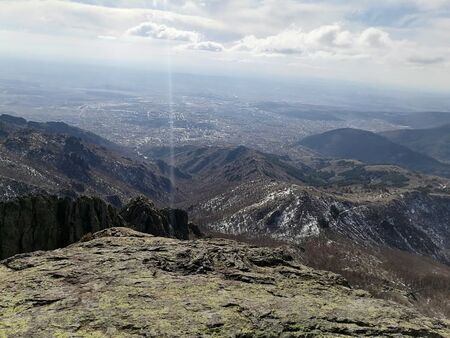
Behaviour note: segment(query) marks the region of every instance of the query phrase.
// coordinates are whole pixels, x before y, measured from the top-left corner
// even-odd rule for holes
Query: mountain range
[[[391,164],[400,166],[408,169],[430,174],[450,177],[450,166],[435,159],[429,156],[415,151],[403,145],[395,143],[387,138],[371,132],[357,129],[346,128],[344,129],[337,129],[320,134],[307,137],[300,141],[300,145],[305,146],[315,151],[324,157],[328,157],[342,159],[354,159],[371,164]]]
[[[450,163],[450,123],[436,128],[426,129],[404,129],[380,133],[385,137],[394,142],[405,146],[415,151],[432,157],[442,162]]]
[[[422,128],[434,128],[442,126],[450,123],[450,113],[445,111],[428,111],[426,112],[420,112],[404,114],[397,114],[399,113],[385,115],[384,118],[388,121],[395,124],[408,127],[413,129]]]
[[[221,147],[213,146],[209,147],[188,146],[176,148],[172,151],[168,148],[149,149],[145,154],[154,159],[166,163],[171,163],[178,170],[173,174],[178,186],[185,194],[179,201],[183,206],[186,200],[197,201],[203,198],[207,198],[230,189],[242,182],[263,179],[300,184],[317,184],[323,181],[312,168],[302,163],[293,163],[290,158],[261,152],[244,146],[230,147]]]
[[[2,114],[0,118],[0,160],[2,164],[0,171],[0,197],[13,197],[32,192],[47,192],[64,195],[84,194],[101,196],[113,204],[119,205],[124,201],[139,193],[145,194],[156,201],[164,201],[173,187],[170,180],[162,174],[158,166],[142,159],[138,159],[132,153],[96,135],[68,125],[63,123],[44,123],[28,122],[23,119]]]
[[[300,143],[325,156],[345,159],[354,158],[360,161],[317,159],[300,161],[284,156],[270,154],[244,147],[190,146],[174,148],[149,148],[143,151],[147,159],[131,154],[126,156],[127,149],[116,145],[94,134],[60,123],[36,123],[3,114],[1,120],[0,154],[4,165],[0,169],[0,182],[3,189],[2,198],[7,201],[28,194],[55,194],[61,197],[96,196],[119,208],[134,196],[144,195],[160,205],[171,205],[187,209],[196,223],[213,230],[237,234],[265,234],[277,239],[296,241],[330,232],[346,235],[356,241],[388,246],[433,257],[443,262],[450,262],[447,225],[445,220],[450,218],[447,204],[449,184],[445,178],[432,177],[408,171],[412,169],[435,172],[446,170],[446,165],[370,132],[350,129],[337,130],[306,138]],[[401,169],[391,164],[408,168]]]
[[[294,146],[311,147],[310,155],[300,158],[267,153],[242,146],[189,146],[170,148],[140,147],[140,154],[93,134],[63,123],[38,123],[2,114],[0,121],[0,257],[8,259],[15,254],[38,250],[58,249],[79,241],[95,241],[95,232],[125,226],[144,233],[185,240],[205,236],[213,237],[229,236],[261,245],[258,241],[273,241],[276,246],[291,246],[316,268],[334,270],[322,261],[314,260],[314,249],[310,244],[312,239],[331,241],[336,249],[335,256],[344,255],[349,241],[363,257],[357,266],[336,268],[335,272],[358,271],[347,276],[352,283],[370,289],[363,280],[382,270],[385,282],[392,290],[385,294],[380,291],[381,282],[376,286],[378,296],[399,301],[439,316],[450,313],[448,306],[438,299],[449,290],[437,282],[433,294],[427,294],[429,302],[414,289],[421,279],[419,271],[411,276],[399,279],[400,264],[380,252],[399,252],[393,256],[419,264],[430,258],[439,268],[438,280],[449,281],[450,248],[448,220],[450,216],[450,181],[446,178],[448,165],[424,154],[392,141],[384,136],[361,130],[340,129],[309,137]],[[212,258],[202,255],[194,267],[207,266]],[[172,263],[164,259],[155,263],[163,271]],[[120,243],[126,251],[128,244],[139,240],[125,239]],[[392,267],[374,263],[385,259]],[[420,302],[404,295],[412,292]],[[101,245],[109,250],[109,240]]]

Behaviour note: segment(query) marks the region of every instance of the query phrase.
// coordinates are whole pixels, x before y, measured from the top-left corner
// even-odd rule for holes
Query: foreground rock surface
[[[286,250],[254,247],[227,240],[210,240],[184,241],[155,237],[123,228],[110,228],[91,236],[90,240],[53,251],[18,255],[0,262],[0,337],[277,337],[349,336],[416,337],[449,337],[450,331],[448,323],[426,318],[409,309],[393,303],[370,298],[365,292],[351,289],[343,278],[335,274],[314,270],[298,264]]]

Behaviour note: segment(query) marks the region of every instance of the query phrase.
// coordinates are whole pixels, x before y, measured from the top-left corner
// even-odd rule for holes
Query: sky
[[[450,91],[450,0],[195,0],[0,0],[0,58],[23,58],[67,62],[129,65],[136,68],[163,69],[193,73],[236,76],[241,75],[262,75],[277,78],[314,78],[361,82],[381,86],[393,86],[435,91]]]

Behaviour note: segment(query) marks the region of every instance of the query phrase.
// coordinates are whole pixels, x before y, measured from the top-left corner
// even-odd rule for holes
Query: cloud
[[[181,14],[176,12],[150,8],[130,7],[131,1],[91,1],[75,2],[55,0],[35,1],[31,0],[0,0],[0,28],[9,30],[24,31],[40,34],[92,37],[103,36],[118,36],[131,27],[143,22],[150,22],[192,32],[202,31],[221,32],[224,28],[223,24],[209,17]],[[105,6],[107,4],[115,5],[113,7]],[[139,2],[135,1],[136,7]],[[140,1],[144,3],[149,1]]]
[[[202,60],[208,60],[215,71],[222,72],[225,59],[231,64],[245,63],[244,72],[253,65],[258,69],[263,61],[274,75],[293,76],[291,71],[286,72],[286,64],[295,65],[303,69],[322,69],[325,77],[366,77],[371,71],[380,83],[387,79],[408,85],[414,74],[419,74],[418,84],[435,83],[438,77],[442,83],[449,84],[450,47],[448,37],[450,26],[450,0],[444,0],[251,0],[20,0],[0,0],[0,34],[7,43],[0,46],[4,52],[20,55],[36,54],[61,55],[65,58],[116,60],[120,54],[124,62],[147,61],[152,54],[152,63],[167,56],[167,46],[160,41],[172,41],[169,46],[177,50],[180,62],[201,68],[205,66]],[[25,54],[24,47],[37,45],[34,41],[44,41]],[[198,58],[189,58],[187,50],[198,53]],[[103,52],[103,48],[95,48],[97,43],[115,52]],[[116,48],[125,42],[128,48]],[[17,36],[22,36],[22,43],[18,43]],[[62,43],[50,43],[45,41],[57,41]],[[73,55],[73,49],[81,51]]]
[[[371,27],[367,29],[362,32],[359,38],[359,43],[364,46],[372,48],[384,48],[388,47],[392,45],[392,41],[388,33],[376,28]]]
[[[97,36],[98,39],[105,40],[111,40],[109,41],[117,40],[117,37],[116,36],[106,35],[101,35]]]
[[[382,49],[390,47],[393,43],[388,33],[376,28],[369,28],[361,32],[351,32],[343,28],[338,24],[321,26],[308,32],[296,27],[289,28],[278,34],[261,38],[257,38],[253,35],[247,36],[237,42],[230,50],[251,52],[255,54],[276,54],[310,56],[319,56],[356,57],[362,57],[375,53],[377,49]]]
[[[409,57],[408,56],[407,61],[413,64],[425,66],[423,65],[432,65],[445,63],[447,61],[444,57],[440,56],[423,56],[413,55]]]
[[[308,33],[304,33],[305,37],[304,38],[306,43],[319,49],[326,47],[346,48],[352,44],[352,34],[348,31],[342,29],[339,25],[335,24],[336,25],[325,25],[313,30]]]
[[[181,46],[181,49],[199,50],[203,51],[216,52],[221,52],[225,51],[225,47],[221,44],[216,42],[210,41],[203,41],[199,42],[186,45]]]
[[[201,35],[197,32],[194,31],[182,30],[162,24],[158,24],[153,22],[144,22],[132,28],[127,31],[127,35],[135,36],[152,38],[157,39],[170,40],[190,42],[197,42],[201,39]]]

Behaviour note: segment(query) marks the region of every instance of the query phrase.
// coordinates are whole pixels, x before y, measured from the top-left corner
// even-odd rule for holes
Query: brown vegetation
[[[364,247],[343,238],[323,238],[311,238],[302,243],[302,252],[300,256],[305,264],[315,268],[331,271],[343,275],[352,286],[366,290],[376,297],[386,299],[413,306],[423,313],[430,316],[450,317],[450,267],[437,262],[430,258],[387,247],[380,248]]]

